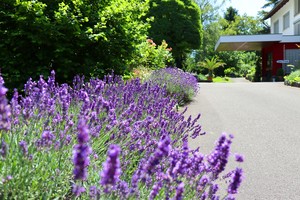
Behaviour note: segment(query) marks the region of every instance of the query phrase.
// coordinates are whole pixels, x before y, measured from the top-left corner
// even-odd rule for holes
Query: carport
[[[286,75],[291,71],[288,65],[295,65],[299,64],[300,56],[300,51],[297,45],[300,45],[300,36],[276,34],[266,34],[262,35],[245,35],[225,36],[221,36],[215,46],[215,51],[261,51],[262,59],[262,80],[270,80],[272,76],[276,76],[277,72],[279,68],[283,68]]]

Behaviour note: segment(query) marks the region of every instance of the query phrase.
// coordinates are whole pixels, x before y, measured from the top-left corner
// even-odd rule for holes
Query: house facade
[[[276,7],[270,11],[268,15],[264,18],[266,19],[270,18],[271,20],[271,33],[274,34],[281,33],[284,35],[300,35],[300,0],[282,0]]]
[[[265,18],[265,20],[270,18],[271,28],[271,33],[263,35],[226,36],[221,36],[215,47],[216,51],[245,51],[254,50],[262,52],[262,80],[270,80],[277,75],[279,69],[283,69],[285,75],[291,73],[291,66],[300,66],[300,49],[298,45],[300,45],[300,0],[281,0],[268,14]]]

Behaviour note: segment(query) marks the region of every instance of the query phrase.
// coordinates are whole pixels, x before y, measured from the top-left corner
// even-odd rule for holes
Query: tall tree
[[[228,0],[221,0],[223,1],[217,0],[195,0],[196,3],[199,7],[201,11],[201,21],[204,27],[209,24],[218,20],[220,11],[225,2],[230,1]]]
[[[227,9],[224,15],[224,19],[228,21],[228,22],[232,22],[235,21],[236,16],[238,16],[238,10],[234,8],[231,6],[228,8]]]
[[[187,53],[193,49],[197,49],[201,46],[202,28],[200,18],[200,10],[193,0],[150,0],[150,7],[148,17],[155,17],[151,24],[151,28],[149,30],[149,37],[153,39],[156,43],[160,43],[163,39],[167,42],[172,49],[172,53],[175,59],[176,65],[177,67],[182,68],[182,64],[185,58]]]
[[[261,18],[249,16],[248,17],[245,13],[243,16],[237,15],[235,16],[233,21],[229,21],[225,18],[220,20],[220,24],[222,28],[222,30],[221,34],[224,35],[245,35],[258,34],[262,32],[265,26],[260,19]]]
[[[204,59],[213,57],[215,53],[214,48],[216,43],[220,36],[220,26],[219,21],[221,10],[226,2],[230,0],[196,0],[196,2],[199,7],[201,11],[201,20],[203,28],[203,41],[201,47],[194,52],[193,51],[193,55],[195,55],[195,62],[206,60]]]

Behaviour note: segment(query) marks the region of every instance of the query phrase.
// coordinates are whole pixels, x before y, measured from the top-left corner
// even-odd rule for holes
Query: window
[[[300,0],[295,0],[295,15],[299,14],[300,12]]]
[[[279,20],[277,20],[274,24],[274,28],[273,31],[274,29],[273,33],[276,33],[274,34],[279,33]]]
[[[296,22],[294,26],[295,28],[295,35],[300,35],[300,21],[299,21],[297,22]]]
[[[283,17],[283,30],[284,30],[290,27],[290,12],[287,12]]]

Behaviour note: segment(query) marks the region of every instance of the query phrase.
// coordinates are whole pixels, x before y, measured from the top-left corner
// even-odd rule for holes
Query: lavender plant
[[[234,171],[225,172],[232,138],[224,134],[220,138],[215,148],[210,155],[202,155],[198,149],[190,149],[188,145],[188,138],[193,139],[202,134],[201,127],[198,123],[200,114],[193,120],[190,116],[187,120],[183,114],[176,111],[175,107],[177,100],[168,94],[167,90],[152,82],[142,83],[137,79],[124,83],[121,77],[110,75],[101,80],[95,78],[85,82],[83,77],[75,77],[72,86],[64,84],[60,85],[55,83],[55,75],[53,71],[47,81],[42,77],[37,81],[29,80],[25,85],[25,96],[20,96],[16,90],[9,105],[5,97],[6,89],[1,84],[0,93],[1,124],[0,169],[0,199],[53,199],[57,198],[64,199],[80,198],[87,199],[188,199],[196,198],[209,199],[219,199],[219,182],[233,178],[225,192],[229,193],[225,198],[232,199],[237,192],[242,180],[242,171],[239,167]],[[241,163],[244,159],[239,155],[236,159]],[[230,175],[221,176],[222,173],[230,173]]]
[[[150,77],[150,81],[162,87],[166,87],[168,94],[174,96],[180,104],[183,104],[187,102],[191,101],[194,96],[198,91],[199,87],[198,86],[197,79],[191,74],[183,71],[183,70],[176,68],[166,68],[158,70],[157,70],[152,73]]]

